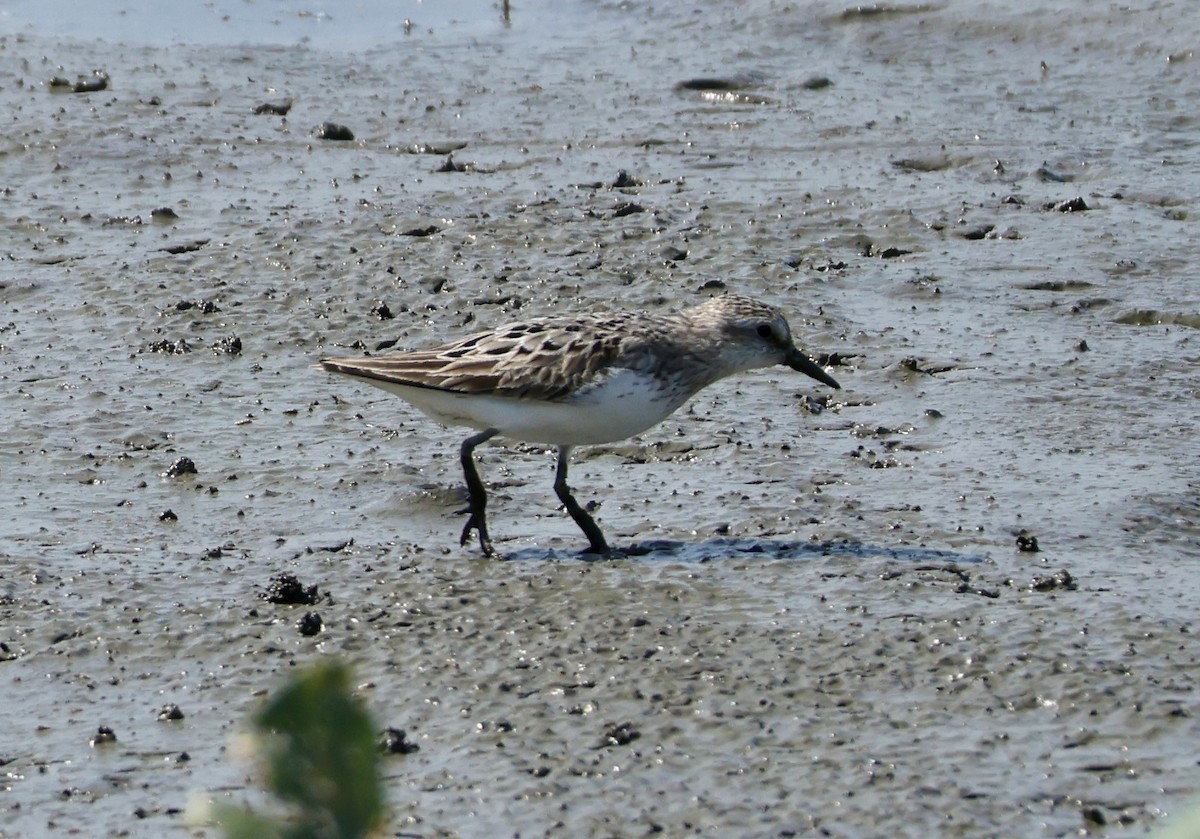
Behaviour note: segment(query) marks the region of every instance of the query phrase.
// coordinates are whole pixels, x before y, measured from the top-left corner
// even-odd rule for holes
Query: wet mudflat
[[[1,275],[0,648],[3,835],[216,835],[181,818],[190,796],[258,800],[253,772],[227,748],[246,712],[296,666],[333,654],[351,660],[375,718],[420,748],[387,758],[395,831],[419,836],[582,835],[1139,835],[1198,797],[1195,569],[1200,557],[1200,494],[1195,469],[1199,126],[1185,106],[1197,96],[1192,15],[1168,5],[1142,12],[1083,4],[1048,15],[1013,6],[620,7],[568,6],[578,25],[551,36],[531,22],[420,26],[358,51],[303,43],[128,45],[23,32],[1,40],[5,259]],[[641,439],[576,452],[571,481],[626,560],[584,562],[581,536],[552,495],[553,454],[531,445],[482,448],[498,562],[459,546],[462,429],[441,429],[389,395],[310,370],[319,356],[431,343],[523,317],[588,308],[677,308],[728,289],[782,305],[808,351],[828,358],[844,390],[830,395],[783,367],[723,382]]]

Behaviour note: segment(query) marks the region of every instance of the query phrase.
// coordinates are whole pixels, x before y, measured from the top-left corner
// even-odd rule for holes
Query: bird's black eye
[[[757,335],[761,338],[766,339],[773,337],[773,331],[771,325],[766,323],[762,323],[757,326],[756,331]]]

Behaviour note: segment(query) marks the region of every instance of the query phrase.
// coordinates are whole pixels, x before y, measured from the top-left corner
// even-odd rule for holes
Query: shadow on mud
[[[653,540],[615,547],[608,558],[586,553],[529,548],[505,554],[505,561],[536,561],[574,559],[585,561],[640,560],[660,560],[697,563],[746,558],[757,555],[770,560],[798,560],[826,558],[835,556],[853,559],[888,559],[902,562],[982,563],[988,560],[982,555],[913,546],[884,546],[846,540],[818,542],[783,541],[767,539],[745,539],[727,538],[693,543],[667,540]]]

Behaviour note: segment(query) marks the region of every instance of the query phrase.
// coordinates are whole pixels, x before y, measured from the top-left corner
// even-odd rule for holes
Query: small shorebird
[[[325,370],[351,376],[394,393],[444,425],[477,428],[461,445],[461,460],[469,496],[468,518],[459,542],[465,545],[475,530],[485,556],[496,555],[486,526],[486,492],[472,455],[475,447],[495,436],[558,446],[558,458],[554,489],[560,501],[589,540],[589,553],[608,554],[610,550],[595,520],[576,502],[566,481],[571,447],[611,442],[635,435],[662,421],[703,388],[731,374],[781,363],[836,389],[840,385],[794,344],[789,326],[781,311],[748,297],[732,295],[713,298],[681,312],[668,314],[625,312],[544,317],[495,329],[434,348],[355,358],[324,359],[319,363]]]

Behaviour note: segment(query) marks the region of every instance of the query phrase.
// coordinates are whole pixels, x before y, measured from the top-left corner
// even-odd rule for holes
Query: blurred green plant
[[[1170,821],[1168,825],[1157,830],[1151,834],[1151,839],[1200,839],[1200,805],[1195,805]]]
[[[379,771],[379,754],[369,714],[351,691],[349,669],[337,663],[321,663],[291,678],[252,718],[255,758],[263,762],[267,789],[284,805],[285,816],[265,816],[246,808],[218,807],[215,814],[229,839],[363,839],[382,826],[385,814]]]

